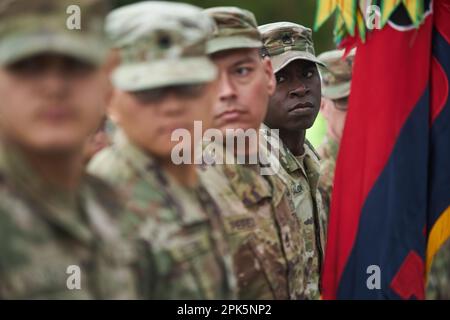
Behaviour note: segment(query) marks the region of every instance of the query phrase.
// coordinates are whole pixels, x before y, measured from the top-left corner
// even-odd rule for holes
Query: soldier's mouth
[[[237,110],[231,110],[222,113],[218,116],[217,117],[217,118],[227,122],[234,121],[238,119],[242,116],[242,112],[241,112]]]
[[[310,102],[300,102],[302,103],[298,103],[293,106],[288,108],[288,112],[292,112],[301,109],[313,109],[314,107],[314,105]]]
[[[57,106],[59,107],[52,107],[44,110],[39,114],[39,118],[51,122],[61,122],[69,120],[74,118],[75,114],[71,108],[62,106]]]

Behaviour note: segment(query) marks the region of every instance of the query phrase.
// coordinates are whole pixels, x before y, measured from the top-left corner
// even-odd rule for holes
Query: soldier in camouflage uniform
[[[350,88],[353,62],[356,49],[352,49],[343,59],[344,50],[334,50],[325,52],[317,57],[328,67],[321,70],[322,80],[322,97],[321,112],[324,116],[327,122],[327,132],[323,142],[318,149],[319,154],[321,157],[321,175],[319,181],[319,188],[322,194],[325,205],[328,209],[330,205],[336,161],[339,145],[342,135],[347,111],[348,99],[350,92]]]
[[[223,237],[224,228],[217,206],[198,180],[195,165],[186,163],[176,165],[170,155],[177,143],[171,139],[174,129],[180,129],[193,135],[195,120],[202,121],[205,128],[210,127],[212,103],[217,91],[217,70],[206,54],[206,41],[213,28],[213,21],[202,13],[201,9],[187,4],[151,1],[126,6],[111,12],[107,19],[106,28],[114,46],[120,55],[120,63],[113,73],[112,80],[115,87],[110,108],[111,114],[118,124],[113,146],[101,151],[89,165],[89,171],[106,179],[119,188],[127,206],[126,225],[127,235],[147,245],[145,255],[149,258],[147,267],[151,275],[148,297],[159,299],[230,299],[235,297],[235,282],[230,255]],[[185,152],[193,146],[188,143]]]
[[[221,164],[205,165],[200,168],[202,180],[221,207],[236,272],[240,299],[304,299],[304,244],[299,222],[293,211],[293,206],[288,197],[287,189],[281,180],[275,175],[261,176],[261,165],[247,163],[245,164]],[[214,127],[220,130],[226,137],[228,129],[259,130],[266,111],[269,96],[274,92],[275,83],[269,58],[261,59],[259,52],[262,44],[255,17],[251,12],[235,7],[215,7],[204,11],[216,21],[217,27],[212,38],[208,43],[208,51],[219,69],[220,88],[217,101],[213,109],[214,119]],[[235,157],[241,152],[247,156],[258,151],[259,145],[255,143],[242,150],[223,150],[229,152]]]
[[[0,299],[89,299],[136,298],[132,251],[117,227],[120,210],[115,193],[104,183],[96,178],[83,174],[83,146],[87,136],[96,130],[104,113],[107,83],[106,71],[101,66],[107,51],[102,30],[103,19],[108,9],[104,1],[86,0],[32,0],[1,1],[0,9],[0,146]],[[81,25],[83,31],[67,29],[67,6],[77,4],[84,14]]]
[[[271,58],[277,82],[276,92],[270,99],[265,124],[271,129],[279,129],[278,145],[271,143],[271,147],[278,150],[280,162],[282,169],[277,172],[287,187],[294,202],[295,211],[301,222],[306,247],[305,258],[305,297],[311,299],[320,298],[319,281],[325,243],[327,217],[318,188],[319,174],[319,158],[311,144],[305,138],[306,129],[312,126],[319,110],[320,102],[320,79],[316,64],[321,64],[314,54],[311,30],[300,25],[287,22],[280,22],[259,26],[264,46],[262,54]]]

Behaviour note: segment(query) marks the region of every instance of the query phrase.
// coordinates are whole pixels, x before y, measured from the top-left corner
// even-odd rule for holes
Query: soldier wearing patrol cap
[[[318,57],[327,67],[321,69],[322,81],[322,95],[321,112],[327,122],[327,131],[324,140],[318,149],[321,159],[321,174],[319,182],[319,187],[326,207],[329,208],[331,197],[336,160],[340,142],[346,118],[352,73],[353,61],[356,53],[356,49],[352,49],[348,54],[344,56],[344,50],[333,50],[322,53]]]
[[[243,299],[304,299],[304,244],[299,221],[295,215],[288,197],[286,187],[276,175],[261,176],[261,165],[248,163],[236,164],[231,163],[208,165],[200,167],[201,178],[221,207],[229,244],[233,253],[233,260],[238,282],[238,298]],[[213,108],[214,119],[213,126],[226,135],[233,129],[258,131],[266,113],[269,97],[274,91],[275,83],[270,60],[260,56],[259,52],[262,46],[261,38],[254,15],[246,10],[234,7],[213,7],[204,12],[214,18],[217,26],[212,38],[208,43],[208,51],[219,70],[219,92]],[[229,151],[236,157],[241,153],[247,156],[259,151],[259,143],[247,144],[246,148]]]
[[[119,62],[112,75],[112,80],[115,88],[109,109],[118,126],[113,146],[102,150],[89,165],[89,171],[106,179],[119,188],[126,202],[127,212],[125,220],[128,235],[146,245],[144,257],[149,257],[148,268],[154,276],[150,280],[149,297],[159,299],[229,299],[235,297],[235,280],[226,243],[223,239],[223,226],[218,208],[205,189],[198,181],[193,159],[189,156],[190,163],[176,164],[171,152],[179,143],[171,139],[175,129],[194,136],[194,121],[201,121],[205,129],[209,127],[212,119],[210,110],[217,91],[217,69],[206,54],[206,42],[213,27],[213,21],[202,13],[201,9],[187,4],[152,1],[122,7],[115,10],[107,17],[106,30],[119,57]],[[189,154],[197,140],[185,144],[185,150]]]
[[[103,31],[103,19],[107,9],[105,1],[88,0],[37,0],[33,1],[11,0],[0,3],[0,245],[0,299],[103,299],[136,297],[135,282],[132,271],[133,253],[117,227],[120,206],[116,201],[116,194],[102,181],[83,173],[83,148],[86,138],[96,130],[103,116],[108,85],[106,70],[102,65],[107,52]],[[83,14],[80,30],[68,30],[67,25],[67,7],[76,4]]]
[[[311,30],[301,25],[289,22],[278,22],[264,25],[259,27],[264,45],[262,54],[271,58],[277,83],[275,94],[270,98],[268,112],[264,121],[269,128],[279,129],[279,144],[271,146],[279,151],[279,158],[282,169],[277,172],[289,190],[294,203],[296,213],[300,220],[304,235],[306,249],[305,256],[305,297],[309,299],[320,298],[319,278],[324,252],[326,225],[326,214],[323,207],[321,196],[318,190],[319,170],[319,158],[312,146],[305,138],[306,129],[312,126],[319,110],[321,95],[321,85],[317,65],[323,65],[315,56]]]

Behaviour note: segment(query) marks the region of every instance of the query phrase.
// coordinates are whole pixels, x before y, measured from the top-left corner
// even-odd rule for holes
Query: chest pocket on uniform
[[[221,293],[224,275],[224,270],[221,261],[222,257],[217,253],[215,243],[211,236],[211,229],[208,219],[193,223],[178,225],[176,230],[173,230],[162,237],[163,242],[159,243],[157,248],[153,245],[153,252],[154,262],[156,266],[156,286],[154,292],[155,298],[160,299],[214,299],[221,298]],[[166,232],[161,226],[160,233]]]
[[[282,253],[274,220],[271,215],[270,204],[268,201],[266,204],[260,203],[257,212],[251,212],[234,216],[228,216],[225,221],[226,229],[229,240],[230,246],[233,252],[234,266],[237,277],[239,292],[239,299],[263,299],[286,298],[286,293],[282,290],[285,286],[279,282],[285,279]]]

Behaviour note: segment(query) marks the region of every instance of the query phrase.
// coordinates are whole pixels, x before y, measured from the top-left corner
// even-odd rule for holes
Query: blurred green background
[[[298,23],[311,28],[312,30],[316,9],[316,0],[181,0],[180,2],[190,3],[203,8],[218,6],[237,6],[252,11],[255,15],[257,20],[260,25],[273,22],[284,21],[288,21]],[[324,51],[330,50],[335,48],[333,41],[333,33],[334,19],[329,19],[318,31],[313,33],[313,38],[317,55]],[[325,120],[319,115],[313,127],[307,131],[307,137],[316,148],[319,145],[325,132]],[[137,2],[136,0],[115,0],[116,7]]]
[[[289,21],[301,24],[308,27],[312,28],[316,9],[316,0],[181,0],[178,2],[183,2],[193,4],[203,8],[218,6],[236,6],[244,8],[251,11],[255,14],[257,20],[260,25],[273,22],[284,21]],[[335,22],[330,18],[318,31],[313,34],[316,52],[318,54],[324,51],[329,50],[334,48],[332,31]],[[139,2],[135,0],[115,0],[115,5],[118,6]]]

